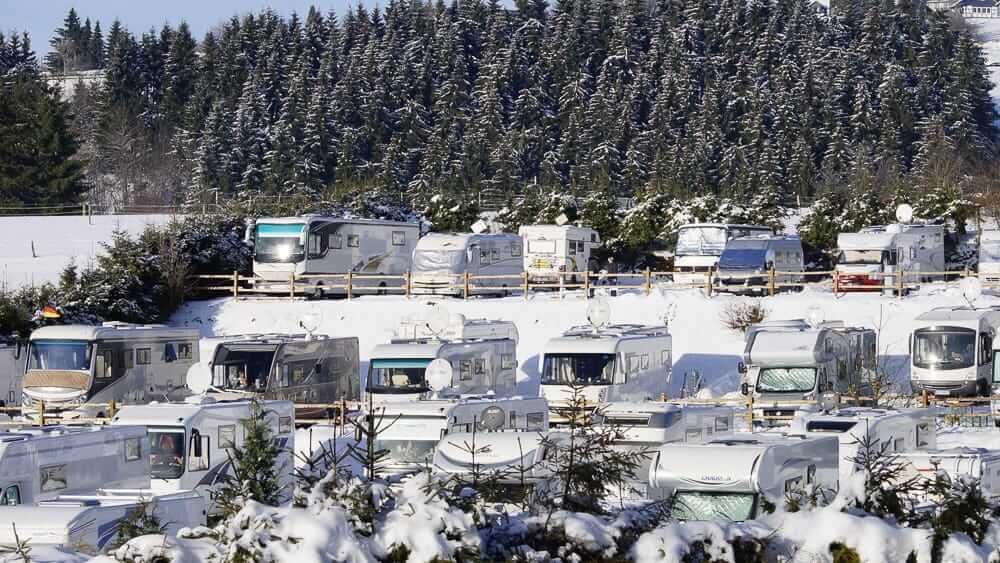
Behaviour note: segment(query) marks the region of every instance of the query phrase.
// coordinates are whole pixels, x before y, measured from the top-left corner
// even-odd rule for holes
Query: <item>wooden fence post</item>
[[[838,294],[840,291],[839,275],[839,271],[835,269],[833,272],[833,291],[834,295]]]
[[[929,396],[925,388],[922,392],[922,406],[926,409],[929,405]]]
[[[753,406],[754,402],[753,398],[753,394],[752,392],[747,395],[746,407],[747,409],[746,418],[748,427],[747,431],[752,432],[753,430]]]
[[[523,296],[524,300],[528,300],[529,295],[529,281],[528,274],[525,270],[522,274],[522,288]]]
[[[589,270],[584,272],[584,283],[585,299],[590,299],[590,274]]]
[[[238,271],[233,271],[233,296],[234,298],[238,297],[239,281],[239,275]]]
[[[706,295],[711,298],[713,289],[712,284],[712,270],[710,267],[706,272],[706,281],[705,285]]]
[[[348,270],[346,279],[347,291],[347,299],[349,300],[353,298],[353,270]]]
[[[289,296],[292,301],[295,297],[295,276],[294,272],[289,275]]]
[[[470,279],[469,272],[465,271],[463,275],[463,296],[465,300],[468,300],[470,291]]]
[[[410,298],[411,292],[411,272],[408,270],[405,274],[405,294],[406,298]]]
[[[115,415],[117,410],[117,406],[115,401],[110,399],[108,407],[108,419],[112,419]]]
[[[645,295],[649,296],[651,292],[651,273],[648,267],[644,271],[644,289]]]
[[[896,273],[896,288],[897,296],[902,298],[904,294],[904,286],[905,270],[901,270]]]
[[[768,271],[768,289],[769,295],[773,297],[776,291],[776,274],[774,265],[772,264],[771,268]]]

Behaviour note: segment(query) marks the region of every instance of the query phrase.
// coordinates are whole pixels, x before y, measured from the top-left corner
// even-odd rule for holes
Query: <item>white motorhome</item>
[[[358,339],[354,337],[335,338],[323,335],[289,334],[261,334],[226,337],[216,344],[209,366],[212,370],[212,384],[217,398],[246,398],[250,395],[265,399],[288,400],[301,404],[328,404],[343,400],[356,401],[360,399],[360,381]],[[299,413],[301,419],[325,415],[325,409],[310,409]]]
[[[571,225],[523,225],[518,231],[524,242],[524,268],[530,281],[542,283],[557,283],[561,282],[578,283],[578,274],[584,274],[589,271],[591,251],[601,244],[598,233],[590,228]]]
[[[20,341],[9,341],[0,339],[0,406],[8,406],[12,407],[21,405],[21,392],[25,358],[23,353],[24,347]]]
[[[800,238],[791,236],[760,235],[749,237],[733,238],[726,242],[725,248],[719,258],[716,277],[716,282],[720,289],[739,291],[741,286],[766,286],[769,280],[768,273],[772,268],[779,272],[804,272],[804,256]],[[788,273],[780,273],[775,276],[775,282],[779,284],[800,282],[801,276]],[[767,289],[757,289],[763,294]]]
[[[813,437],[761,433],[757,434],[737,434],[700,443],[666,444],[657,450],[649,475],[650,486],[669,493],[672,517],[681,520],[717,520],[740,521],[749,520],[761,515],[764,502],[780,506],[788,493],[800,491],[809,486],[818,487],[832,491],[838,487],[838,441],[835,436]]]
[[[144,426],[103,427],[77,426],[72,427],[50,426],[46,427],[26,427],[0,433],[0,505],[10,506],[35,504],[61,495],[86,493],[102,487],[121,488],[148,488],[150,483],[149,441]]]
[[[910,367],[911,385],[915,392],[927,391],[932,394],[950,396],[988,395],[993,380],[994,362],[994,341],[1000,329],[1000,309],[975,309],[967,307],[942,307],[919,315],[913,322],[913,328],[910,338]]]
[[[859,450],[867,436],[873,448],[891,455],[936,449],[936,411],[932,408],[888,409],[850,407],[828,412],[796,412],[790,428],[790,433],[814,436],[836,434],[839,440],[841,481],[862,468],[857,465]]]
[[[121,490],[99,489],[88,494],[74,495],[61,495],[51,500],[43,501],[37,505],[16,507],[0,506],[0,543],[13,546],[16,542],[15,531],[20,540],[29,539],[32,547],[46,546],[61,547],[77,552],[96,554],[116,546],[120,524],[136,509],[148,510],[162,523],[163,533],[171,538],[181,529],[207,525],[203,498],[197,492],[187,491],[158,495],[151,494],[148,490]]]
[[[717,223],[697,223],[681,226],[677,232],[677,241],[674,254],[674,281],[680,283],[705,283],[707,273],[715,268],[729,239],[762,235],[770,235],[774,233],[772,228],[760,225],[725,224]]]
[[[803,400],[818,401],[822,393],[831,392],[841,395],[868,396],[871,377],[877,367],[876,334],[871,328],[847,327],[838,321],[815,322],[811,325],[803,320],[765,322],[753,326],[747,331],[742,364],[739,369],[744,373],[743,394],[753,394],[755,418],[779,417],[792,416]]]
[[[936,449],[898,454],[896,458],[909,462],[908,471],[902,476],[905,478],[914,476],[931,481],[938,471],[944,471],[951,479],[968,478],[978,481],[984,495],[989,499],[1000,498],[1000,450],[970,447],[960,447],[948,449]]]
[[[24,413],[30,416],[37,412],[39,403],[44,403],[45,412],[64,411],[63,417],[109,416],[110,412],[104,404],[114,401],[119,404],[136,404],[156,400],[179,400],[191,394],[184,384],[188,369],[199,360],[198,329],[110,322],[99,326],[63,325],[42,327],[32,333],[29,340],[22,393]],[[83,404],[97,405],[83,408]]]
[[[378,437],[375,447],[389,451],[384,470],[394,474],[416,471],[430,466],[441,441],[454,442],[459,451],[474,431],[482,441],[489,433],[505,431],[541,432],[548,429],[548,408],[544,399],[515,397],[505,398],[479,397],[465,397],[377,403],[377,416],[392,422]],[[451,451],[451,446],[443,446],[445,450]]]
[[[658,398],[668,391],[672,366],[672,342],[668,327],[620,324],[601,327],[585,326],[572,327],[560,336],[549,340],[539,358],[539,370],[541,377],[540,394],[551,403],[562,404],[573,396],[572,384],[583,385],[582,393],[586,401],[594,404],[607,401],[639,401]]]
[[[155,403],[122,407],[112,420],[112,425],[141,425],[147,427],[151,446],[149,462],[153,493],[160,494],[194,489],[203,496],[210,515],[218,512],[213,496],[223,486],[231,471],[230,458],[226,451],[242,444],[245,438],[245,428],[242,422],[251,416],[251,401],[228,401],[218,402],[207,396],[192,396],[184,403]],[[274,462],[286,498],[290,498],[293,473],[294,431],[294,405],[289,401],[261,401],[268,426],[282,453]]]
[[[863,291],[868,286],[892,285],[895,281],[894,272],[907,272],[905,282],[942,280],[945,264],[944,227],[939,225],[908,223],[898,223],[885,226],[876,226],[863,229],[856,233],[842,233],[838,235],[838,257],[836,267],[843,290]],[[919,272],[927,272],[926,276]]]
[[[981,232],[979,236],[978,263],[978,268],[977,268],[979,279],[984,282],[993,283],[1000,282],[1000,230],[987,230]]]
[[[507,276],[511,277],[475,279],[469,282],[474,286],[469,293],[497,292],[504,293],[510,288],[521,287],[519,279],[524,270],[521,237],[514,234],[432,233],[421,238],[413,252],[411,286],[411,294],[463,295],[463,276],[467,273],[471,276]]]
[[[512,322],[481,319],[467,319],[461,315],[454,315],[436,336],[431,335],[426,321],[405,318],[397,329],[396,337],[386,344],[377,345],[370,353],[366,390],[378,399],[395,401],[425,397],[430,391],[424,372],[433,360],[444,359],[452,365],[453,375],[450,387],[458,395],[484,395],[491,392],[496,396],[512,396],[516,390],[517,346],[517,331]]]
[[[365,279],[365,276],[403,275],[410,269],[412,253],[420,236],[420,226],[416,223],[308,215],[298,217],[260,218],[248,229],[248,237],[253,243],[253,268],[255,288],[287,292],[292,274],[299,276],[314,274],[345,274],[352,271],[355,293],[384,291],[388,284],[384,279]],[[309,284],[312,295],[344,294],[347,290],[340,288],[325,288],[330,285],[344,285],[344,280],[306,279],[296,283]]]

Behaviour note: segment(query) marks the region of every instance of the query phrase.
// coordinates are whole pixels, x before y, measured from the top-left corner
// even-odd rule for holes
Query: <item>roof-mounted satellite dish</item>
[[[611,313],[609,303],[603,298],[598,297],[592,300],[588,306],[587,311],[587,319],[596,332],[608,324]]]
[[[555,223],[560,226],[563,226],[569,223],[569,219],[567,215],[564,213],[561,214],[555,218]]]
[[[489,227],[488,223],[481,219],[473,223],[471,227],[472,231],[477,234],[481,234],[488,231]]]
[[[453,374],[453,368],[449,361],[443,358],[437,358],[429,363],[425,371],[425,380],[429,388],[436,394],[451,386]]]
[[[212,371],[206,364],[199,362],[192,365],[188,370],[186,376],[186,386],[194,393],[200,395],[204,394],[211,388],[212,378]]]
[[[895,214],[896,218],[899,223],[908,224],[913,221],[913,207],[905,203],[898,206]]]
[[[322,313],[318,310],[313,310],[303,315],[299,322],[299,326],[307,332],[307,339],[311,340],[315,331],[319,329],[322,321]]]
[[[451,321],[451,315],[443,305],[437,304],[431,308],[426,317],[426,325],[431,334],[436,338],[440,338],[443,333],[447,330]]]
[[[970,307],[974,307],[975,302],[982,296],[982,288],[981,283],[978,277],[966,277],[960,281],[960,286],[963,298],[967,301]]]
[[[479,426],[481,430],[494,431],[502,429],[505,425],[506,419],[505,413],[502,408],[492,405],[485,408],[480,415]]]
[[[813,305],[809,307],[807,312],[806,321],[811,328],[818,328],[825,320],[825,313],[822,307],[818,305]]]

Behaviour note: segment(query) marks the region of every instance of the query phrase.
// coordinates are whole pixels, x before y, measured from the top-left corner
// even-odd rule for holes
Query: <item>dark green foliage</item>
[[[892,445],[888,439],[884,442],[867,433],[857,441],[857,453],[846,461],[856,465],[859,471],[863,471],[865,475],[865,492],[864,499],[855,501],[856,507],[874,516],[894,518],[898,522],[908,522],[913,515],[913,496],[917,482],[915,477],[908,476],[907,472],[909,463],[892,455],[889,449]]]
[[[119,523],[115,545],[120,546],[135,538],[145,535],[154,534],[162,534],[166,527],[155,514],[154,506],[149,502],[140,502],[135,508],[131,509]]]
[[[280,471],[290,471],[291,468],[276,467],[276,460],[284,453],[273,438],[273,434],[267,418],[274,413],[265,410],[263,404],[255,399],[251,404],[249,417],[242,421],[244,440],[237,446],[226,451],[231,464],[231,471],[226,477],[226,482],[219,494],[217,500],[224,516],[232,516],[241,510],[247,501],[253,500],[266,505],[277,506],[283,492],[279,477]]]

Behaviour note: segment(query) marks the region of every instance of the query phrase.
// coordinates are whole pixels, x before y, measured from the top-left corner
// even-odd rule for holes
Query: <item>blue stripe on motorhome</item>
[[[119,518],[99,526],[98,531],[98,539],[96,547],[100,550],[111,540],[116,537],[119,529],[122,518]]]
[[[256,231],[258,236],[300,236],[305,228],[305,224],[258,224]]]
[[[204,485],[211,486],[215,484],[221,476],[225,475],[228,471],[228,468],[231,462],[227,461],[212,467],[201,480],[197,483],[196,487]]]
[[[426,368],[430,362],[430,360],[417,359],[375,359],[371,361],[371,366],[373,369],[384,368]]]

